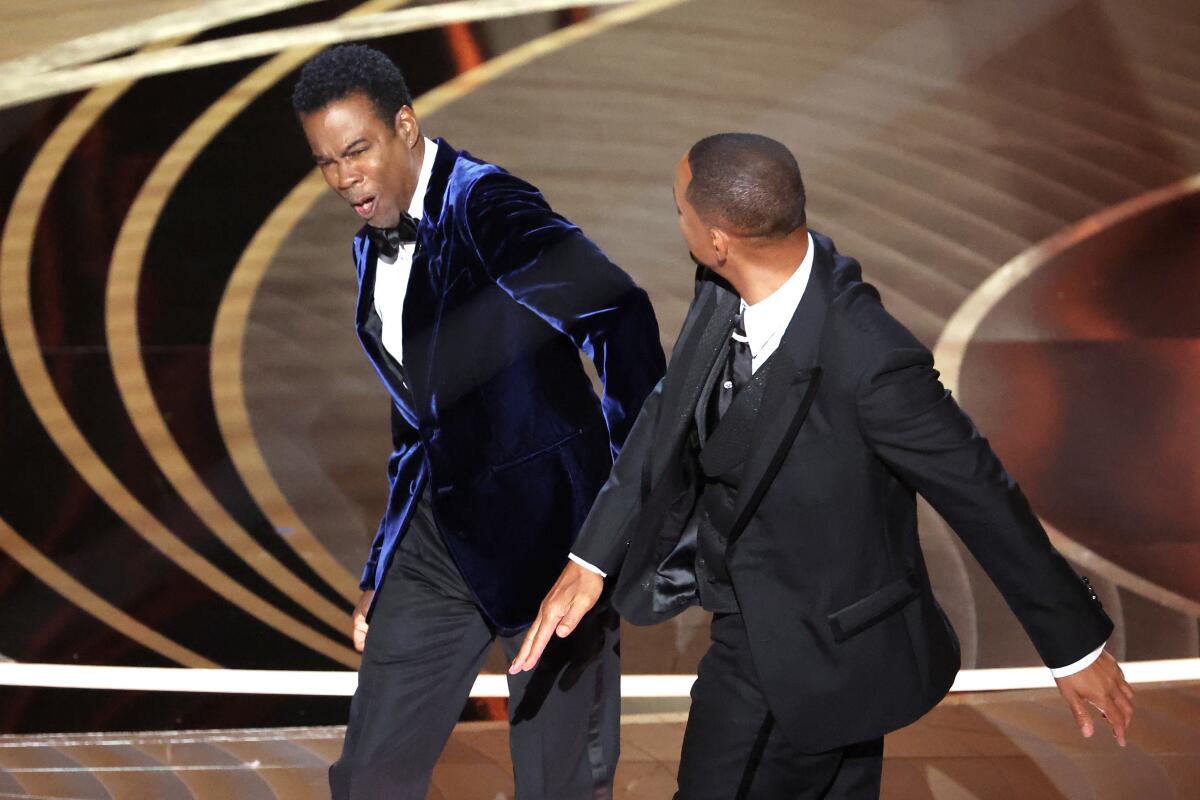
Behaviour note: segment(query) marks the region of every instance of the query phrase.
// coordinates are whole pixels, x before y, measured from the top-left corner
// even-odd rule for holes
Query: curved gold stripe
[[[1015,287],[1057,255],[1103,230],[1155,207],[1193,193],[1200,192],[1200,173],[1156,190],[1138,196],[1097,213],[1041,242],[1012,259],[981,284],[951,318],[935,346],[934,357],[946,389],[958,392],[962,366],[966,351],[979,326],[995,306]],[[1166,607],[1194,617],[1200,617],[1200,603],[1175,593],[1118,565],[1070,538],[1043,519],[1042,523],[1055,547],[1080,565],[1135,593]]]
[[[94,64],[33,75],[0,75],[0,106],[17,104],[117,81],[126,81],[270,54],[301,47],[318,47],[362,39],[371,39],[451,24],[509,17],[540,12],[560,10],[576,6],[605,6],[623,3],[627,0],[461,0],[457,2],[436,3],[402,11],[379,13],[369,18],[343,19],[203,42],[175,48],[172,52],[139,53]]]
[[[228,282],[215,319],[211,345],[210,365],[214,407],[226,448],[244,484],[262,512],[277,530],[288,531],[288,542],[314,570],[346,597],[356,598],[359,592],[357,580],[321,545],[291,505],[274,479],[263,457],[251,424],[243,384],[243,345],[249,312],[258,286],[276,252],[289,233],[327,185],[318,171],[308,174],[273,211],[259,228],[241,256]]]
[[[261,510],[277,529],[288,530],[300,541],[317,541],[282,492],[265,461],[252,429],[242,381],[244,340],[250,310],[261,281],[283,242],[327,187],[319,171],[315,169],[299,182],[258,229],[233,271],[218,309],[212,338],[211,363],[214,408],[232,462]],[[434,114],[482,85],[543,56],[610,29],[679,4],[687,0],[648,0],[634,3],[535,39],[487,62],[430,91],[414,102],[415,110],[422,118]],[[323,576],[334,569],[346,574],[340,563],[321,572]],[[313,553],[300,552],[312,565]],[[356,581],[350,593],[358,591]]]
[[[61,401],[43,360],[32,319],[30,277],[35,230],[49,190],[71,152],[100,115],[132,85],[127,83],[102,87],[87,94],[62,121],[36,155],[15,196],[0,242],[0,325],[18,381],[45,430],[86,483],[139,535],[203,584],[271,627],[346,666],[356,667],[359,660],[354,650],[301,624],[234,581],[177,537],[131,494],[93,450]]]
[[[201,5],[182,9],[106,30],[86,35],[45,48],[37,52],[0,63],[0,75],[6,76],[42,72],[85,64],[147,46],[165,40],[193,36],[201,32],[238,21],[320,1],[316,0],[207,0]]]
[[[4,525],[4,550],[38,579],[124,635],[185,666],[220,666],[175,643],[137,622],[92,593],[41,555],[40,551],[11,528]],[[8,243],[18,238],[25,242],[26,258],[42,203],[35,198],[28,198],[22,203],[19,195],[14,199],[0,243],[0,328],[5,336],[9,357],[20,376],[18,361],[35,361],[44,373],[38,344],[32,330],[22,327],[24,338],[14,340],[9,321],[14,313],[28,314],[28,308],[22,305],[15,309],[9,302],[14,298],[5,279],[9,262],[21,254]],[[42,149],[43,154],[49,146],[62,152],[57,156],[59,165],[73,149],[92,122],[69,115]],[[128,87],[114,86],[96,90],[85,96],[76,107],[93,120]],[[45,159],[35,159],[24,181],[36,180],[43,194],[52,182],[59,169]],[[43,408],[36,397],[29,396],[29,400],[43,424],[51,431],[62,408]],[[27,292],[28,276],[18,274],[17,278],[23,282],[20,291]]]
[[[285,594],[336,630],[347,627],[348,612],[335,605],[290,571],[245,531],[201,480],[171,434],[151,388],[143,359],[137,319],[137,297],[149,238],[157,226],[165,204],[194,160],[239,112],[315,53],[314,47],[282,53],[248,75],[201,114],[161,156],[128,211],[114,246],[108,279],[105,316],[108,347],[118,390],[140,438],[165,477],[205,524],[233,552]],[[315,538],[303,530],[295,530],[285,539],[326,582],[354,602],[356,584],[348,572],[329,555]],[[346,15],[360,15],[403,4],[409,0],[370,0]]]
[[[57,593],[86,612],[128,638],[185,667],[217,668],[219,665],[156,632],[100,597],[58,566],[22,537],[4,520],[0,518],[0,547],[17,563]]]

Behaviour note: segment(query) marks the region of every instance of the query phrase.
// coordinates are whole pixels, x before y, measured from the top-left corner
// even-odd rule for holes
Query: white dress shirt
[[[415,243],[408,242],[400,244],[395,260],[390,260],[381,255],[377,259],[373,301],[381,322],[381,340],[385,349],[398,363],[403,364],[402,313],[412,266]],[[423,159],[418,178],[407,212],[419,222],[424,216],[424,200],[437,150],[437,144],[426,137]]]
[[[769,296],[752,305],[741,301],[741,313],[752,359],[752,372],[756,371],[776,350],[789,323],[794,315],[807,287],[811,274],[814,256],[814,244],[810,233],[807,237],[806,254],[799,265],[788,279]]]
[[[805,256],[793,274],[775,292],[757,303],[750,305],[742,301],[741,306],[744,327],[752,358],[752,371],[756,371],[776,350],[789,323],[796,312],[810,279],[814,255],[814,244],[810,233],[807,242],[808,246]],[[1073,664],[1049,670],[1054,678],[1062,678],[1084,669],[1098,659],[1104,649],[1103,643],[1099,648]],[[605,577],[605,573],[571,553],[569,558],[581,566]]]

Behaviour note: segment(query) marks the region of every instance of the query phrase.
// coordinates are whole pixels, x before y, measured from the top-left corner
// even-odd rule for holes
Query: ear
[[[710,228],[709,231],[711,246],[715,256],[717,266],[723,266],[728,259],[730,241],[728,235],[722,230],[718,228]]]
[[[402,138],[410,148],[414,147],[419,140],[420,136],[419,124],[411,107],[406,105],[397,110],[394,120],[394,127],[396,134]]]

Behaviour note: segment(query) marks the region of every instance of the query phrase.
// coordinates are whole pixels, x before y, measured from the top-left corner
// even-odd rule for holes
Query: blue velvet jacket
[[[363,229],[355,238],[353,248],[359,284],[356,324],[362,345],[391,395],[393,451],[387,466],[391,493],[360,582],[363,588],[379,588],[420,495],[428,484],[435,518],[453,558],[484,612],[503,634],[529,625],[541,600],[565,564],[571,546],[643,402],[665,371],[657,323],[647,295],[576,227],[552,211],[537,189],[497,167],[456,151],[440,138],[420,224],[403,314],[405,392],[399,366],[381,344],[381,323],[373,302],[377,252]],[[579,349],[592,359],[605,390],[598,399],[580,361]]]

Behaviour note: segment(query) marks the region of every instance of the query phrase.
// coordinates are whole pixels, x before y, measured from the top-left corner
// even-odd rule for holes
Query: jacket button
[[[417,492],[417,482],[414,478],[414,480],[410,481],[409,488],[408,486],[410,495],[415,495]]]

